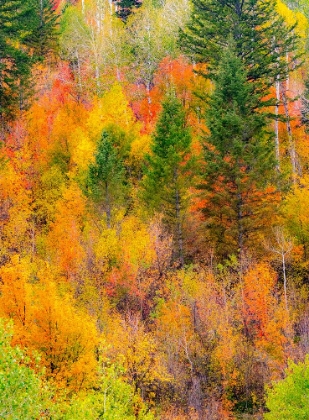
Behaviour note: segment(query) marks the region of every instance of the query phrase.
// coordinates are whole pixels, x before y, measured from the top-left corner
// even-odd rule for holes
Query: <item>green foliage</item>
[[[110,226],[113,207],[123,201],[125,194],[126,187],[125,182],[125,172],[123,164],[114,145],[114,135],[113,131],[105,130],[102,134],[95,159],[95,163],[89,166],[88,187],[89,195],[102,207],[106,215],[107,221],[107,225]]]
[[[31,29],[31,33],[26,40],[33,50],[36,59],[43,60],[51,51],[55,51],[57,44],[57,23],[58,17],[55,11],[54,0],[28,0],[33,12],[32,17],[32,21],[28,24]]]
[[[210,133],[205,139],[205,170],[201,187],[206,192],[203,196],[206,200],[204,211],[209,229],[218,249],[223,249],[228,253],[236,253],[242,250],[251,233],[262,227],[263,223],[259,226],[260,222],[259,211],[264,212],[264,190],[274,173],[275,163],[272,144],[269,140],[270,136],[266,130],[267,119],[265,114],[261,112],[254,112],[258,105],[260,97],[254,90],[254,85],[247,81],[247,73],[241,60],[232,47],[224,52],[215,77],[215,89],[209,101],[205,119]]]
[[[114,0],[114,2],[117,6],[117,10],[116,14],[124,21],[126,21],[129,15],[133,13],[134,8],[137,8],[141,6],[142,2],[139,0]]]
[[[185,188],[189,186],[190,182],[188,171],[190,162],[184,162],[190,151],[191,139],[189,130],[186,126],[184,111],[180,102],[177,98],[170,96],[163,104],[163,110],[157,125],[151,148],[152,154],[147,156],[147,166],[145,169],[145,177],[143,183],[145,201],[155,210],[164,212],[166,216],[175,217],[175,189],[179,190],[180,194],[183,198]]]
[[[278,382],[274,383],[272,387],[268,387],[266,391],[267,392],[266,405],[270,412],[265,414],[264,417],[267,420],[305,420],[309,418],[309,403],[308,399],[309,387],[309,357],[307,356],[304,362],[296,364],[291,362],[287,370],[285,379]]]
[[[139,396],[134,393],[134,388],[122,379],[122,370],[113,365],[103,368],[100,374],[100,378],[97,390],[89,392],[85,395],[79,395],[73,399],[68,407],[62,406],[58,406],[54,415],[56,419],[71,420],[85,419],[94,420],[98,419],[111,420],[153,420],[154,416],[147,408]]]
[[[56,39],[55,27],[56,19],[56,15],[53,9],[53,2],[50,0],[13,0],[0,0],[0,49],[1,53],[0,74],[0,117],[5,120],[11,119],[16,111],[24,109],[32,92],[31,69],[32,65],[39,59],[43,58],[47,53]]]
[[[256,93],[268,89],[274,82],[277,76],[284,79],[297,60],[297,37],[294,33],[294,26],[287,26],[283,18],[278,15],[275,9],[275,3],[271,0],[262,1],[256,0],[246,0],[242,2],[235,0],[220,1],[216,0],[193,0],[193,11],[190,22],[182,35],[182,43],[185,51],[197,61],[208,63],[208,71],[213,74],[221,58],[222,50],[228,46],[230,37],[234,40],[237,57],[238,55],[247,71],[247,79],[254,83]],[[286,59],[287,54],[293,58],[289,64]],[[263,106],[262,102],[258,106]]]
[[[15,109],[19,104],[21,98],[19,97],[20,87],[29,78],[32,60],[30,56],[25,49],[25,38],[32,31],[27,28],[27,22],[32,16],[32,11],[28,2],[21,0],[0,0],[0,49],[1,53],[0,72],[0,118],[4,119],[11,118]]]
[[[147,156],[147,166],[145,170],[145,176],[143,181],[144,199],[148,206],[155,211],[162,212],[168,225],[172,227],[175,238],[178,257],[183,261],[182,238],[182,226],[184,215],[187,205],[187,190],[192,183],[192,173],[190,173],[193,161],[190,156],[191,138],[190,131],[186,125],[185,114],[180,101],[173,94],[167,98],[163,104],[163,109],[153,137],[152,154]]]
[[[23,351],[16,347],[12,347],[10,343],[12,338],[12,328],[11,324],[5,324],[2,319],[0,322],[0,415],[1,419],[7,419],[16,420],[20,419],[27,420],[38,418],[43,406],[43,401],[40,377],[26,365],[30,363]]]

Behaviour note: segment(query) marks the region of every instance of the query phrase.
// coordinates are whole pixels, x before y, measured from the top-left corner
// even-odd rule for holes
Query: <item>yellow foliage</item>
[[[91,141],[88,135],[82,127],[77,127],[69,133],[69,140],[71,148],[71,159],[74,166],[83,171],[87,169],[90,163],[94,162],[94,156],[96,147],[93,141]]]
[[[151,241],[150,235],[148,230],[148,226],[135,216],[132,215],[126,218],[125,218],[122,224],[121,235],[121,242],[124,255],[126,260],[129,261],[131,265],[137,269],[141,266],[147,266],[151,264],[155,257],[155,253]]]
[[[303,40],[307,39],[308,33],[308,21],[305,16],[301,12],[292,10],[284,3],[280,0],[278,0],[277,3],[277,10],[278,14],[282,16],[285,20],[288,25],[294,25],[297,21],[297,25],[295,29],[296,34],[302,38]]]
[[[36,298],[35,307],[33,310],[33,325],[31,328],[31,340],[33,340],[33,344],[43,355],[42,362],[46,367],[48,375],[56,380],[58,386],[68,387],[75,390],[92,385],[95,381],[96,367],[95,350],[98,343],[98,337],[93,320],[85,313],[75,308],[71,299],[68,295],[60,295],[55,284],[50,281],[46,281],[36,287]]]
[[[112,228],[108,229],[104,225],[100,234],[94,247],[94,251],[96,259],[98,266],[102,272],[106,272],[110,269],[112,265],[119,261],[121,256],[121,251],[119,241],[119,236],[117,232],[116,228]]]
[[[112,88],[101,98],[97,98],[92,110],[89,115],[87,122],[89,132],[92,138],[97,140],[100,136],[104,128],[105,128],[109,125],[114,124],[120,128],[127,134],[138,134],[140,125],[135,122],[135,118],[132,110],[129,105],[128,101],[125,96],[122,87],[117,83],[112,86]]]
[[[15,327],[15,333],[18,338],[15,342],[28,345],[29,331],[27,331],[27,327],[32,318],[32,310],[31,306],[32,298],[32,292],[31,285],[27,283],[30,276],[30,264],[28,259],[22,259],[17,255],[12,257],[11,262],[0,268],[0,277],[2,281],[0,288],[0,316],[2,317],[14,319]]]
[[[133,167],[138,168],[140,168],[142,163],[144,162],[144,158],[146,154],[150,153],[151,149],[150,151],[151,137],[148,135],[140,135],[132,141],[131,146],[131,148],[129,156],[129,161]]]
[[[295,235],[299,243],[305,247],[305,252],[308,252],[306,248],[308,247],[309,241],[309,177],[306,176],[301,179],[300,184],[295,186],[287,195],[283,203],[283,213],[286,219],[288,228],[293,235]]]
[[[143,326],[137,317],[129,318],[126,322],[115,316],[114,321],[110,325],[109,331],[104,334],[104,339],[102,342],[102,351],[103,357],[107,360],[121,364],[125,369],[125,374],[129,382],[140,388],[149,399],[151,399],[159,381],[164,382],[170,379],[163,362],[160,349],[152,334],[145,331]]]
[[[21,174],[22,168],[18,168],[22,163],[18,155],[16,161],[12,161],[6,164],[4,170],[2,170],[0,178],[0,207],[1,211],[0,226],[1,235],[0,248],[0,254],[7,255],[10,249],[20,252],[24,251],[29,252],[30,248],[29,228],[31,215],[31,193],[26,181]]]
[[[93,385],[95,380],[96,365],[95,352],[98,342],[98,336],[94,321],[84,312],[75,308],[71,297],[66,293],[60,293],[55,283],[49,278],[50,274],[47,266],[36,273],[36,283],[30,283],[33,275],[33,267],[28,260],[14,256],[12,261],[1,268],[0,273],[2,284],[0,288],[0,316],[13,319],[15,325],[14,332],[14,342],[26,347],[30,350],[38,350],[41,356],[41,363],[45,366],[48,377],[54,379],[58,387],[66,387],[70,390],[76,390]]]

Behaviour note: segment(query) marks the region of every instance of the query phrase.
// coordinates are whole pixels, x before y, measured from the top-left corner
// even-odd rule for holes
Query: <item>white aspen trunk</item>
[[[98,33],[100,33],[101,29],[101,15],[99,10],[97,10],[96,15],[96,24]]]
[[[95,70],[95,74],[97,90],[97,92],[99,95],[101,91],[100,76],[100,72],[97,58],[96,56]]]
[[[288,139],[290,157],[291,161],[292,171],[293,184],[295,185],[296,184],[297,176],[297,161],[295,145],[290,120],[290,116],[288,106],[288,101],[286,93],[286,86],[283,85],[285,84],[281,84],[282,100],[283,103],[286,120],[286,124]]]
[[[290,87],[290,83],[289,72],[286,80],[286,90],[288,91]],[[287,65],[288,67],[289,59],[289,55],[290,54],[286,53],[286,59]]]
[[[287,312],[288,310],[287,291],[287,282],[286,269],[285,258],[285,254],[283,251],[282,256],[282,267],[283,271],[284,285],[284,290],[285,306]]]
[[[115,13],[117,10],[117,5],[114,6],[113,1],[112,0],[108,0],[109,5],[110,9],[110,15],[113,15],[114,11],[114,7],[115,7]]]
[[[276,91],[276,98],[277,102],[275,106],[275,117],[276,115],[275,122],[275,146],[276,162],[277,160],[276,167],[278,172],[280,172],[280,151],[279,130],[279,113],[280,93],[280,85],[279,74],[275,83]]]
[[[82,92],[82,84],[81,69],[79,55],[78,50],[76,50],[77,67],[77,71],[78,87],[81,94]]]
[[[95,83],[96,81],[97,94],[99,95],[101,91],[100,75],[99,56],[97,41],[97,37],[93,29],[92,28],[91,35],[91,44],[93,53],[94,61]]]

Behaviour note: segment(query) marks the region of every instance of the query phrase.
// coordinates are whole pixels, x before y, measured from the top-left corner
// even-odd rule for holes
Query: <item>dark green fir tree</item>
[[[181,34],[181,43],[185,52],[197,62],[207,63],[207,76],[212,77],[221,58],[222,52],[228,46],[230,38],[234,41],[236,54],[241,60],[247,72],[247,77],[254,85],[255,91],[266,96],[269,88],[277,79],[284,80],[287,76],[289,71],[299,63],[298,48],[298,39],[294,31],[295,25],[288,26],[283,18],[279,16],[275,8],[276,2],[272,0],[193,0],[193,9],[190,22]],[[256,105],[260,108],[268,104],[259,101]],[[269,106],[274,102],[268,102]]]
[[[226,256],[230,254],[242,256],[247,246],[254,242],[257,233],[265,228],[265,220],[273,213],[273,195],[275,190],[271,186],[275,171],[274,149],[270,140],[271,136],[267,130],[268,117],[264,112],[252,112],[258,105],[260,97],[254,90],[254,85],[248,81],[248,76],[242,60],[232,47],[224,51],[216,74],[214,74],[215,86],[214,92],[210,98],[206,115],[206,121],[209,131],[204,143],[205,163],[205,170],[201,187],[201,195],[205,203],[204,208],[205,220],[212,242],[216,244],[218,255]]]
[[[31,31],[27,24],[32,20],[33,12],[28,2],[23,0],[0,0],[0,110],[1,128],[3,129],[6,121],[12,118],[19,107],[21,101],[20,92],[21,85],[25,85],[30,75],[33,60],[27,49],[25,42],[27,36]]]
[[[133,12],[135,8],[139,8],[141,6],[142,2],[141,0],[114,0],[114,2],[117,7],[117,9],[116,14],[125,22],[127,19]]]
[[[50,53],[56,51],[57,45],[57,35],[58,15],[56,14],[54,0],[28,0],[29,3],[33,11],[32,20],[29,24],[31,30],[26,40],[28,44],[32,49],[34,55],[37,60],[43,60]]]
[[[127,186],[125,180],[125,168],[114,145],[113,133],[107,130],[105,130],[102,134],[98,147],[94,163],[90,165],[89,170],[87,186],[89,195],[97,205],[99,209],[105,213],[107,226],[111,227],[112,214],[114,207],[124,202],[124,198],[126,194]]]
[[[173,234],[174,238],[174,256],[182,266],[184,262],[183,239],[183,224],[187,201],[188,188],[192,183],[192,174],[190,170],[192,166],[192,158],[190,157],[191,137],[188,127],[186,125],[185,114],[181,103],[174,95],[170,95],[163,104],[163,109],[156,128],[151,149],[152,153],[147,156],[147,165],[143,181],[144,193],[144,199],[148,207],[163,214],[165,222]]]

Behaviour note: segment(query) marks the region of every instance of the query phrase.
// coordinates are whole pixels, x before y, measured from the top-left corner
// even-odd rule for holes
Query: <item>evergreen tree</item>
[[[2,129],[7,120],[13,118],[17,111],[25,108],[28,99],[32,93],[31,69],[34,63],[39,59],[43,59],[54,47],[56,43],[56,24],[57,18],[54,8],[53,0],[0,0],[0,117],[2,121]]]
[[[295,26],[287,26],[283,18],[278,15],[275,9],[275,1],[271,0],[193,0],[193,11],[190,22],[182,34],[182,44],[186,52],[197,61],[207,63],[207,74],[212,76],[221,58],[222,50],[228,46],[229,38],[233,39],[237,55],[242,61],[247,71],[247,77],[255,86],[255,91],[266,95],[268,89],[279,75],[281,80],[285,79],[290,69],[295,67],[298,58],[295,54],[297,50],[297,37],[294,31]],[[259,102],[255,106],[265,106],[265,103]],[[289,55],[290,62],[286,62]]]
[[[29,46],[33,49],[35,57],[40,60],[44,59],[50,52],[55,50],[57,45],[57,23],[58,17],[55,11],[55,7],[54,0],[28,0],[33,11],[32,20],[29,24],[31,31],[26,40]]]
[[[149,207],[156,211],[162,212],[166,223],[171,229],[174,235],[175,247],[175,255],[182,265],[184,261],[183,250],[183,224],[184,212],[186,208],[186,198],[187,190],[191,183],[191,176],[189,172],[192,160],[189,156],[191,143],[191,137],[185,121],[185,114],[180,101],[175,96],[169,96],[163,104],[163,109],[157,125],[155,133],[153,137],[152,154],[147,156],[148,165],[145,171],[145,176],[143,181],[144,193],[144,199]]]
[[[88,190],[93,199],[106,214],[107,226],[110,227],[113,207],[122,202],[125,194],[126,185],[125,184],[125,169],[122,162],[119,157],[116,148],[114,147],[113,136],[112,132],[106,130],[102,133],[94,163],[90,165],[88,180]]]
[[[26,48],[25,39],[32,30],[27,27],[28,22],[32,20],[33,15],[33,11],[28,3],[23,0],[0,0],[0,112],[1,126],[3,127],[4,121],[13,116],[20,103],[21,99],[20,95],[21,91],[21,86],[25,85],[31,71],[32,59]]]
[[[267,116],[264,112],[255,113],[251,111],[257,107],[260,97],[254,90],[254,85],[247,80],[247,73],[240,58],[231,47],[225,51],[215,76],[215,89],[209,101],[206,117],[209,134],[205,140],[205,171],[201,188],[204,192],[202,195],[205,200],[204,211],[209,232],[217,247],[218,252],[227,254],[236,253],[241,255],[249,241],[259,229],[263,228],[262,218],[267,216],[267,198],[269,198],[268,186],[274,172],[275,164],[274,151],[269,140],[270,136],[266,129],[267,123]]]
[[[124,21],[126,21],[128,17],[132,13],[134,8],[137,8],[141,6],[142,2],[141,0],[113,0],[117,7],[117,10],[116,14]]]

